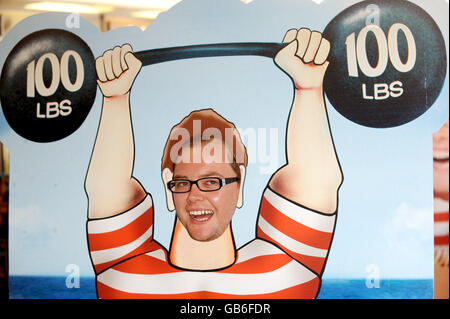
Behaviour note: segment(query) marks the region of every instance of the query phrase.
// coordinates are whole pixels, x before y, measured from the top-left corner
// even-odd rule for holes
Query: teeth
[[[436,160],[448,160],[449,158],[449,152],[447,151],[434,151],[433,154],[433,158]]]
[[[189,214],[192,215],[197,216],[209,214],[213,214],[213,212],[209,210],[202,210],[200,211],[189,211]]]

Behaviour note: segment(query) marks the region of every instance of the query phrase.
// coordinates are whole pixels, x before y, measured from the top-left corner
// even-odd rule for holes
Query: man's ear
[[[246,169],[244,165],[239,165],[239,167],[241,175],[239,193],[239,195],[237,203],[237,208],[241,208],[243,205],[243,190],[245,179]]]
[[[167,185],[168,182],[172,180],[173,176],[173,175],[172,171],[168,168],[164,168],[162,172],[162,177],[164,184],[166,196],[166,199],[167,207],[169,211],[173,211],[175,210],[175,206],[173,200],[172,192],[169,189]]]

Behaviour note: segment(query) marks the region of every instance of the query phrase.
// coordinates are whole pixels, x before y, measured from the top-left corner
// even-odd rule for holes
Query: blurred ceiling
[[[27,17],[42,12],[48,12],[53,11],[73,13],[77,13],[95,24],[104,31],[123,26],[133,25],[145,28],[157,17],[159,13],[167,10],[182,0],[98,0],[94,1],[86,0],[50,0],[46,1],[28,0],[0,0],[1,34],[4,35],[13,25]]]
[[[84,0],[51,0],[47,1],[25,0],[0,0],[0,5],[2,10],[26,11],[33,11],[37,12],[42,11],[53,11],[76,12],[84,14],[96,14],[105,13],[118,14],[131,17],[137,12],[141,12],[146,11],[155,14],[167,10],[182,0],[98,0],[94,1]]]

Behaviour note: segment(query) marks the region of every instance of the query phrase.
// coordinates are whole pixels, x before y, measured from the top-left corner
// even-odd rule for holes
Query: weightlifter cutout
[[[294,96],[287,124],[286,145],[286,164],[274,172],[262,196],[257,224],[257,237],[237,250],[230,221],[236,209],[243,206],[247,160],[246,150],[234,125],[211,109],[194,111],[172,128],[163,153],[161,169],[168,210],[177,212],[169,251],[153,238],[153,200],[133,174],[134,142],[130,111],[130,91],[142,65],[128,44],[109,50],[96,60],[98,83],[103,95],[102,115],[85,183],[89,206],[89,219],[87,225],[89,249],[96,274],[98,298],[313,298],[317,297],[335,226],[338,201],[338,190],[342,182],[342,174],[330,131],[323,93],[323,78],[329,63],[327,59],[331,44],[318,32],[303,28],[299,30],[291,29],[286,33],[283,42],[288,44],[277,53],[274,59],[275,64],[293,80]],[[195,126],[201,124],[201,133],[196,135]]]

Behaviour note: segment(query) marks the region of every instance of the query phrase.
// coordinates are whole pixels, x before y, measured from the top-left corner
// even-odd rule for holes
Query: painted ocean
[[[433,299],[433,281],[430,279],[418,280],[380,280],[379,287],[367,288],[365,279],[361,280],[323,279],[322,286],[318,299]],[[79,282],[75,285],[67,285],[74,287],[68,288],[66,284],[66,277],[49,277],[27,276],[10,276],[10,299],[96,299],[95,278],[91,277],[81,277]]]

